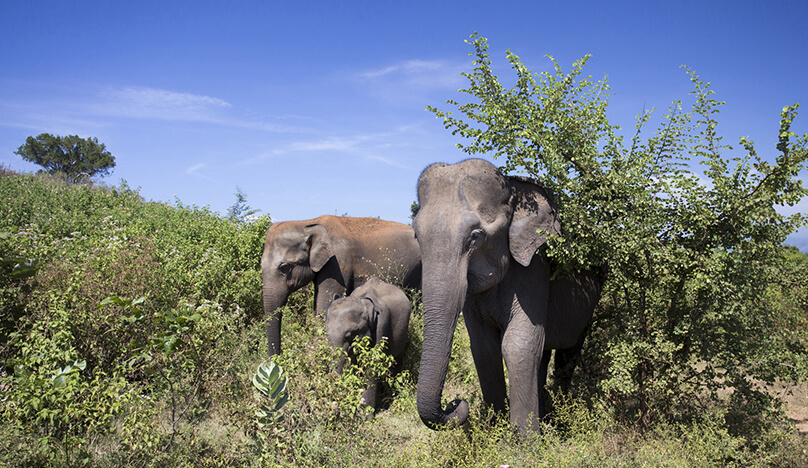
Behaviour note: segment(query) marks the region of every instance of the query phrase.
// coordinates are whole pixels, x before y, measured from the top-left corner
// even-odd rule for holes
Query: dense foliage
[[[603,268],[607,280],[586,353],[593,374],[591,393],[600,393],[621,419],[638,422],[647,430],[655,420],[686,421],[703,418],[706,406],[722,412],[722,417],[735,433],[777,409],[777,403],[764,389],[775,381],[804,382],[808,374],[805,307],[787,309],[773,303],[772,290],[785,281],[800,280],[784,263],[786,237],[807,221],[803,214],[782,215],[777,207],[797,204],[807,192],[798,176],[808,161],[808,134],[798,138],[790,129],[799,105],[782,108],[776,155],[766,158],[759,156],[752,141],[740,137],[741,153],[723,142],[717,128],[720,105],[709,86],[695,72],[687,70],[694,88],[689,104],[678,100],[659,120],[657,129],[644,136],[653,119],[652,112],[643,110],[628,145],[607,116],[609,85],[582,75],[587,56],[574,64],[571,72],[565,74],[555,60],[553,73],[532,73],[510,50],[506,55],[516,75],[514,87],[506,89],[493,72],[486,39],[474,35],[469,42],[474,47],[475,69],[466,75],[468,102],[449,101],[467,120],[430,107],[452,132],[469,140],[457,146],[469,154],[490,153],[505,160],[502,170],[523,172],[540,180],[555,193],[565,233],[551,238],[546,252],[560,269]]]
[[[237,339],[248,323],[260,319],[260,275],[258,271],[262,240],[269,221],[266,217],[241,227],[202,208],[146,202],[126,185],[110,188],[66,185],[46,177],[7,174],[0,178],[0,232],[0,257],[36,266],[35,274],[24,279],[3,275],[0,302],[3,311],[0,350],[5,373],[4,415],[7,453],[18,453],[17,446],[36,450],[29,462],[49,460],[55,450],[67,465],[89,456],[93,439],[113,432],[122,451],[137,454],[171,446],[179,424],[202,413],[212,397],[237,380],[231,371],[237,350],[247,345]]]
[[[83,138],[76,135],[59,136],[43,133],[35,138],[31,136],[15,152],[25,160],[44,167],[49,174],[63,176],[68,183],[86,182],[96,175],[105,176],[115,167],[115,158],[106,148],[104,144],[98,142],[97,137]]]
[[[288,398],[262,394],[253,382],[266,355],[265,321],[261,318],[259,261],[268,218],[231,221],[204,208],[142,201],[137,192],[127,187],[68,186],[45,176],[20,175],[0,170],[0,419],[0,466],[456,466],[693,466],[770,463],[796,466],[806,462],[806,446],[787,425],[763,425],[740,435],[728,433],[719,417],[682,425],[659,425],[641,438],[630,425],[618,425],[609,406],[577,398],[556,396],[552,419],[542,435],[527,441],[519,440],[504,422],[491,420],[483,408],[464,326],[456,329],[446,395],[468,395],[474,412],[464,430],[437,432],[426,429],[417,416],[414,387],[420,355],[423,322],[418,292],[409,291],[414,309],[402,374],[389,375],[390,360],[363,342],[356,349],[363,366],[349,368],[341,376],[332,371],[339,354],[325,339],[322,318],[314,316],[311,288],[294,294],[286,307],[283,333],[287,347],[274,363],[281,366]],[[783,260],[794,274],[770,291],[772,301],[784,310],[805,310],[805,255],[791,250]],[[360,399],[368,372],[381,377],[387,385],[381,411],[370,421]],[[793,328],[794,323],[783,321],[777,329]],[[754,450],[755,442],[767,450]]]

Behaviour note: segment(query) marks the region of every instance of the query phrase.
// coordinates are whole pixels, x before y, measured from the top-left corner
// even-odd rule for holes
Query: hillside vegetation
[[[0,466],[424,466],[469,467],[500,466],[801,466],[808,464],[807,446],[784,416],[777,401],[762,383],[758,393],[736,388],[716,396],[711,393],[678,395],[679,413],[666,414],[641,428],[632,417],[637,401],[616,401],[600,386],[605,370],[604,335],[615,329],[596,322],[571,394],[560,395],[550,386],[554,404],[542,434],[520,439],[508,426],[485,413],[463,326],[456,333],[445,397],[466,396],[474,415],[462,429],[439,432],[428,430],[418,418],[414,402],[422,324],[418,292],[409,290],[415,309],[403,374],[391,377],[376,348],[359,350],[368,367],[338,375],[331,370],[338,354],[325,341],[322,318],[313,316],[311,290],[302,290],[291,298],[284,316],[284,352],[277,360],[288,379],[289,402],[259,425],[252,377],[266,356],[265,325],[260,302],[260,257],[269,217],[262,217],[243,224],[229,220],[204,207],[148,202],[125,184],[118,187],[70,186],[51,178],[0,171],[0,365],[1,377]],[[783,261],[784,281],[771,287],[767,307],[778,308],[781,319],[771,334],[790,334],[791,356],[806,356],[806,257],[793,249]],[[388,384],[384,408],[371,420],[359,401],[365,371],[384,375]],[[804,361],[781,363],[804,369]]]

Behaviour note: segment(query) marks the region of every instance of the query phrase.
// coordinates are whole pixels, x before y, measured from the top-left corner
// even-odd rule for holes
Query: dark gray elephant
[[[371,344],[375,346],[385,337],[387,341],[386,352],[396,360],[394,373],[400,369],[406,345],[411,306],[409,299],[403,291],[395,286],[373,277],[361,286],[355,289],[349,297],[335,298],[327,310],[325,328],[329,341],[333,346],[343,349],[352,362],[355,358],[350,348],[353,341],[359,337],[370,337]],[[377,381],[371,379],[363,396],[365,403],[375,410],[378,404],[377,397],[379,386]],[[339,364],[338,371],[342,372],[344,361]]]
[[[441,397],[448,367],[452,338],[461,310],[470,336],[471,349],[485,402],[500,413],[510,407],[510,421],[522,431],[536,430],[544,412],[541,391],[545,385],[550,349],[580,350],[585,328],[600,297],[601,282],[595,274],[586,272],[551,280],[551,267],[546,256],[535,252],[546,240],[546,233],[560,233],[558,215],[550,195],[544,188],[524,178],[504,177],[489,161],[470,159],[454,165],[434,164],[425,169],[418,182],[419,211],[412,222],[421,249],[423,272],[424,338],[417,392],[417,406],[421,419],[431,428],[462,424],[468,416],[468,403],[456,399],[445,411],[441,407]],[[508,399],[502,361],[508,368],[511,395]]]
[[[370,277],[381,277],[388,281],[407,287],[419,288],[421,271],[420,252],[411,226],[375,218],[359,218],[330,216],[326,215],[311,220],[274,223],[269,227],[262,257],[263,297],[264,312],[267,318],[268,355],[281,353],[281,341],[280,332],[282,315],[278,309],[285,304],[290,294],[314,281],[315,311],[318,315],[324,313],[334,296],[349,294]]]

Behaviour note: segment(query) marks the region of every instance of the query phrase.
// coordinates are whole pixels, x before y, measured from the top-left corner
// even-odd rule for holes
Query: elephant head
[[[271,225],[267,233],[264,251],[262,257],[263,301],[264,311],[268,321],[267,335],[270,355],[281,353],[280,329],[281,313],[276,310],[284,305],[290,294],[306,285],[314,279],[315,273],[319,272],[334,254],[330,237],[325,227],[319,224],[308,224],[290,222]]]
[[[351,349],[351,345],[355,339],[367,336],[375,343],[375,326],[380,312],[372,295],[365,295],[361,297],[342,297],[336,296],[326,312],[325,331],[332,346],[343,349],[344,355],[354,359]],[[345,362],[344,358],[339,362],[337,371],[341,373]]]
[[[454,165],[436,164],[427,167],[419,178],[418,193],[420,208],[413,222],[422,257],[422,285],[424,312],[424,329],[423,350],[417,388],[417,406],[421,419],[431,428],[462,424],[469,414],[466,401],[456,400],[445,410],[441,408],[441,398],[449,363],[453,335],[460,313],[466,304],[467,296],[484,294],[499,284],[515,262],[528,267],[537,250],[546,240],[547,233],[560,233],[560,227],[556,210],[547,192],[541,187],[524,179],[506,178],[491,164],[480,159],[470,159]]]

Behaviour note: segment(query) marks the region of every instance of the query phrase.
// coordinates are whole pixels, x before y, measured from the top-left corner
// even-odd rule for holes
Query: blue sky
[[[419,171],[432,162],[456,162],[466,156],[453,146],[457,140],[424,108],[428,105],[443,108],[467,82],[459,73],[471,70],[470,46],[463,42],[475,31],[489,40],[492,61],[503,82],[511,76],[504,51],[510,49],[537,73],[551,67],[544,54],[553,55],[566,69],[582,55],[593,54],[585,72],[598,79],[607,74],[613,91],[609,113],[612,121],[630,130],[643,107],[663,112],[674,99],[686,99],[691,86],[682,64],[694,68],[726,103],[719,118],[719,130],[732,145],[743,135],[754,140],[760,154],[773,156],[781,107],[798,102],[806,106],[793,127],[800,135],[808,130],[808,2],[800,1],[554,1],[249,1],[140,1],[136,2],[1,0],[0,25],[0,164],[24,172],[38,169],[13,153],[28,136],[43,133],[97,137],[116,156],[116,169],[103,181],[117,185],[123,178],[147,199],[205,205],[223,214],[235,200],[236,185],[247,195],[249,205],[278,220],[307,219],[323,214],[375,216],[407,223]],[[801,232],[792,242],[808,249],[808,232]]]

